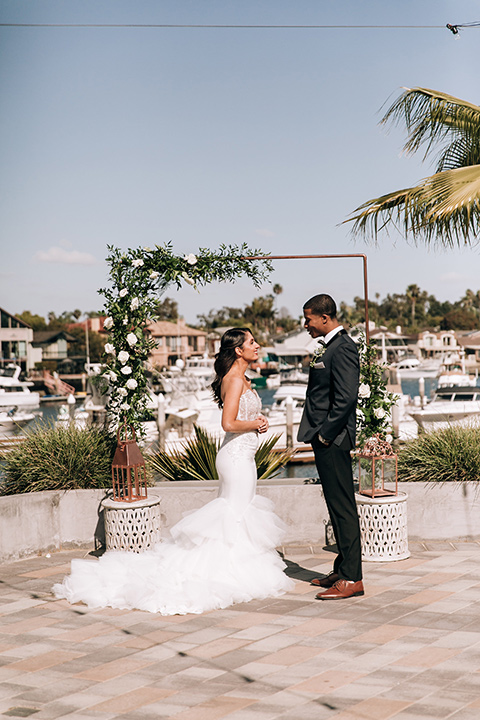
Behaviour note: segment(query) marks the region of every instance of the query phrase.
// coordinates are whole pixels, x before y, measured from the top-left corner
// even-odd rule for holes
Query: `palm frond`
[[[480,231],[480,164],[441,172],[423,179],[417,186],[387,194],[369,201],[360,206],[346,222],[354,222],[352,233],[377,238],[378,232],[386,228],[391,223],[406,235],[411,234],[416,241],[421,238],[428,243],[435,241],[451,247],[462,244],[476,244]]]
[[[409,153],[414,153],[425,143],[424,159],[428,156],[433,147],[443,142],[450,136],[454,142],[460,138],[466,138],[469,145],[474,144],[478,148],[480,141],[480,107],[445,93],[424,88],[417,87],[412,89],[406,89],[387,111],[380,122],[384,124],[390,121],[396,124],[405,122],[409,136],[403,150]],[[442,158],[449,150],[450,144],[441,154],[439,165],[443,163]],[[473,164],[478,164],[478,157]]]
[[[220,445],[218,438],[211,435],[200,427],[194,426],[195,436],[183,442],[180,450],[167,452],[163,450],[159,450],[148,458],[148,465],[151,470],[158,473],[168,481],[218,479],[218,474],[216,468],[216,458]],[[257,478],[263,479],[275,476],[281,467],[285,465],[293,455],[292,449],[277,453],[273,449],[280,436],[278,434],[261,443],[256,453],[255,460],[257,467]]]

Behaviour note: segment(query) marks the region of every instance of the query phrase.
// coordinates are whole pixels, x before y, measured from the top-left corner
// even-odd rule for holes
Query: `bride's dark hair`
[[[211,385],[215,400],[220,408],[224,407],[221,395],[221,385],[224,377],[231,368],[238,356],[235,352],[236,348],[242,347],[247,338],[247,333],[252,334],[248,328],[231,328],[224,333],[221,340],[220,350],[215,357],[214,369],[216,374],[214,380]]]

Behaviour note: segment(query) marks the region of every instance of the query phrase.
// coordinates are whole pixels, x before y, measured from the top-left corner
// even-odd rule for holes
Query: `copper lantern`
[[[133,436],[131,440],[127,434],[127,426],[124,424],[124,437],[120,438],[120,427],[117,433],[117,446],[113,460],[112,467],[113,500],[123,502],[133,502],[147,498],[146,468],[144,459],[140,450],[136,442],[136,436],[134,428],[130,426],[130,430]]]
[[[398,494],[398,476],[397,455],[393,453],[389,454],[376,455],[357,452],[358,469],[359,494],[374,497],[394,496]],[[394,483],[394,489],[387,488],[385,483]]]

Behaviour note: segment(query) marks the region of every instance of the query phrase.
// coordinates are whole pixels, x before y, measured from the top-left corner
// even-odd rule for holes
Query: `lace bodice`
[[[238,413],[237,415],[237,419],[243,421],[250,421],[257,418],[261,409],[261,401],[256,391],[249,389],[240,396]]]
[[[254,455],[258,446],[258,433],[255,431],[248,431],[244,432],[226,432],[221,448],[226,450],[230,456],[236,457]],[[256,419],[260,412],[261,408],[261,401],[256,391],[249,389],[240,396],[237,420],[246,421],[250,421]]]

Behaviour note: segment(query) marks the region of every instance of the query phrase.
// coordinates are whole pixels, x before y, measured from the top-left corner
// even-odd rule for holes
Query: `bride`
[[[217,456],[216,464],[220,480],[218,497],[199,509],[184,516],[170,531],[171,537],[140,554],[124,551],[108,551],[98,560],[72,560],[71,575],[52,588],[57,598],[66,598],[70,603],[83,602],[90,607],[134,608],[167,615],[204,612],[251,600],[278,596],[293,588],[294,584],[284,573],[285,565],[274,548],[281,543],[284,530],[283,522],[273,513],[271,501],[255,494],[257,477],[255,457],[260,435],[268,430],[268,420],[260,413],[261,401],[245,376],[246,368],[258,359],[259,346],[248,329],[233,328],[223,335],[215,364],[216,375],[212,387],[216,401],[222,409],[222,426],[226,433]]]

